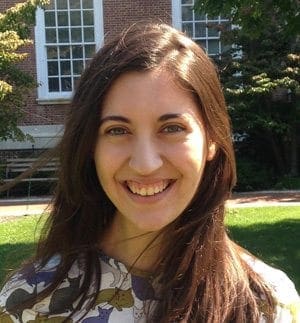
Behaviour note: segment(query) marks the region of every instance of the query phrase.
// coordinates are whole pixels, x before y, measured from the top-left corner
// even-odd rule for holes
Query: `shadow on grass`
[[[292,279],[295,284],[298,291],[300,291],[300,275],[299,271],[300,265],[300,220],[290,219],[286,219],[272,224],[266,223],[262,223],[244,227],[234,226],[228,226],[230,236],[242,246],[267,263],[286,272],[288,276]],[[34,243],[25,244],[20,243],[18,244],[6,244],[0,245],[0,285],[10,271],[19,267],[22,262],[30,257],[34,253],[35,247]]]
[[[21,265],[23,261],[29,258],[34,254],[35,248],[35,243],[18,243],[16,244],[4,244],[0,245],[0,287],[7,276],[7,275],[16,269]]]
[[[300,265],[300,220],[290,219],[286,219],[275,223],[261,223],[244,227],[234,226],[228,226],[229,234],[233,239],[235,241],[268,264],[280,269],[287,273],[287,274],[295,284],[298,291],[300,291],[300,275],[299,271]]]

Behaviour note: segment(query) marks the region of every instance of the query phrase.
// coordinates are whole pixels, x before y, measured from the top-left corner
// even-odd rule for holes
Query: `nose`
[[[140,175],[149,175],[157,170],[163,165],[163,161],[160,154],[159,150],[156,145],[153,141],[148,139],[140,140],[135,143],[130,156],[129,164],[130,168],[136,172]]]

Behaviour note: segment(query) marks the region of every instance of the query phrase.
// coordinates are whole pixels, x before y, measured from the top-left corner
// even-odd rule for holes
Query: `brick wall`
[[[171,13],[171,0],[163,0],[159,1],[155,0],[133,0],[129,1],[109,0],[104,0],[103,3],[104,28],[105,38],[107,39],[121,32],[125,28],[135,22],[148,19],[152,19],[159,20],[166,23],[170,24],[172,20]]]
[[[135,22],[147,19],[156,19],[167,23],[171,23],[171,0],[163,0],[159,1],[155,0],[129,0],[125,1],[113,0],[103,0],[104,32],[107,39],[118,33],[131,24]],[[24,118],[21,125],[41,125],[62,124],[66,113],[68,109],[68,105],[41,105],[36,103],[37,91],[33,90],[26,100],[24,108]],[[36,77],[36,61],[34,45],[23,47],[22,51],[30,53],[28,57],[21,65],[24,70]],[[0,12],[2,12],[6,9],[21,1],[19,0],[0,0]]]

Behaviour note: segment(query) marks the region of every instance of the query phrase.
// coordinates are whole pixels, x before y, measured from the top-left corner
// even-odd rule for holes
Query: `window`
[[[221,28],[227,28],[231,26],[228,23],[228,19],[222,18],[221,16],[211,17],[206,14],[201,14],[195,13],[193,9],[194,5],[194,0],[172,0],[173,19],[173,23],[174,27],[183,31],[190,37],[206,50],[207,54],[211,56],[216,56],[221,54],[224,49],[222,46],[220,39],[220,32]]]
[[[83,70],[96,51],[101,45],[103,38],[103,27],[102,0],[51,0],[49,4],[43,9],[39,8],[36,15],[36,26],[35,31],[36,49],[38,88],[38,99],[40,103],[51,101],[65,101],[71,98],[73,89]]]

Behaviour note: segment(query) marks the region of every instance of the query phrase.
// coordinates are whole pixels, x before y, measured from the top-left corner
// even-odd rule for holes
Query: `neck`
[[[132,226],[128,227],[117,221],[113,221],[109,228],[106,231],[99,244],[100,248],[109,256],[114,258],[124,263],[127,267],[149,272],[152,273],[157,263],[160,251],[161,241],[161,234],[158,232],[143,232],[142,230],[138,230]]]

